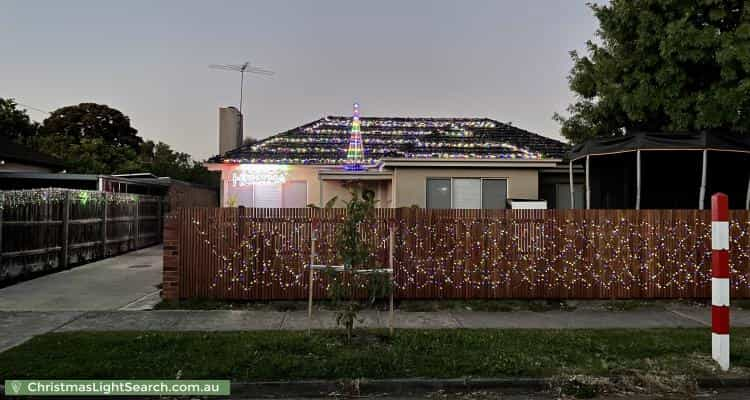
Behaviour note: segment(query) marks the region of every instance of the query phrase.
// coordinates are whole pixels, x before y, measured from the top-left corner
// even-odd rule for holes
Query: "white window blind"
[[[469,179],[463,178],[453,179],[453,208],[460,209],[478,209],[482,208],[481,183],[481,179],[477,179],[473,178]]]
[[[254,197],[254,207],[259,208],[277,208],[282,206],[282,184],[257,184],[253,186],[255,190]]]
[[[293,181],[284,183],[283,192],[283,207],[288,208],[304,208],[307,203],[307,185],[305,181]]]

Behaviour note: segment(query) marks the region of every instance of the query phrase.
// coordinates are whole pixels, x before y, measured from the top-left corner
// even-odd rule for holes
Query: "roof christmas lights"
[[[252,145],[243,147],[213,158],[212,162],[266,164],[336,165],[345,165],[347,169],[355,169],[354,165],[370,165],[386,159],[457,160],[471,159],[484,160],[536,160],[561,157],[567,150],[567,145],[558,141],[540,136],[509,125],[487,119],[451,118],[383,118],[361,117],[357,105],[353,117],[327,117],[274,136]]]
[[[351,130],[349,142],[349,146],[347,152],[347,158],[345,168],[347,170],[356,171],[365,169],[362,164],[364,159],[364,151],[361,131],[360,130],[360,117],[359,104],[354,102],[353,111],[353,115],[351,125]]]

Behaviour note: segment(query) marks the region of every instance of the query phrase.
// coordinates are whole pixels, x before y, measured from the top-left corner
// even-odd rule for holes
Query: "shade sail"
[[[600,155],[627,152],[639,150],[697,150],[738,151],[750,153],[750,136],[741,136],[735,133],[671,133],[635,132],[621,136],[590,139],[574,147],[569,154],[569,159],[574,160],[590,155]]]

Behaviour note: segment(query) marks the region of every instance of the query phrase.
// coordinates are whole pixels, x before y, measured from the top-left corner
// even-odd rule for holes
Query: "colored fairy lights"
[[[353,108],[353,113],[351,125],[351,129],[345,167],[345,169],[353,171],[363,170],[364,151],[360,122],[360,112],[358,103],[354,103]]]
[[[255,144],[232,151],[223,156],[214,158],[217,162],[241,164],[292,164],[315,165],[343,165],[350,169],[357,165],[369,165],[385,159],[432,159],[449,160],[456,159],[499,160],[536,160],[559,156],[567,150],[564,144],[511,126],[487,119],[467,118],[392,118],[360,117],[359,106],[355,105],[354,115],[350,117],[328,117],[271,137]]]
[[[710,287],[711,225],[701,218],[678,220],[663,224],[632,218],[598,218],[591,215],[581,219],[559,219],[554,222],[505,218],[436,218],[427,223],[412,219],[395,221],[397,240],[395,275],[397,289],[424,291],[431,296],[457,290],[491,290],[510,295],[531,290],[562,295],[573,290],[590,290],[594,297],[626,296],[634,291],[649,290],[667,297],[676,293],[688,297]],[[213,290],[249,290],[253,288],[274,287],[284,290],[300,290],[308,287],[304,267],[309,260],[309,218],[276,218],[271,225],[260,217],[244,220],[242,235],[237,224],[211,220],[202,223],[196,219],[192,221],[197,236],[221,265],[210,284]],[[737,219],[730,222],[732,288],[747,291],[750,287],[750,220]],[[327,219],[321,223],[317,251],[321,263],[335,263],[337,252],[333,234],[340,221]],[[366,233],[376,245],[371,256],[381,261],[388,253],[388,221],[378,220]],[[229,253],[225,243],[239,243]],[[327,283],[320,281],[318,287],[324,289]]]

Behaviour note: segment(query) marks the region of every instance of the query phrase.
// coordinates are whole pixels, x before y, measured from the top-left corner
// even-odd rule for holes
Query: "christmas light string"
[[[353,171],[365,170],[363,165],[364,157],[364,150],[361,130],[360,129],[360,112],[358,103],[354,103],[349,142],[346,157],[345,169]]]
[[[23,207],[31,205],[53,204],[63,202],[68,195],[71,201],[78,201],[82,203],[107,201],[111,203],[118,203],[133,202],[138,200],[138,195],[134,194],[105,192],[85,190],[54,188],[46,188],[42,189],[34,189],[18,190],[0,191],[0,195],[3,199],[0,203],[0,209],[10,209]]]
[[[571,290],[576,287],[620,292],[648,288],[652,285],[658,289],[675,289],[682,292],[710,286],[710,224],[700,220],[669,225],[658,225],[645,221],[637,223],[627,220],[583,221],[566,221],[562,224],[531,224],[527,221],[444,219],[425,224],[409,225],[404,221],[398,221],[400,243],[396,265],[396,289],[436,289],[441,292],[452,289],[526,289]],[[283,220],[284,226],[264,224],[261,220],[247,219],[244,235],[240,235],[237,224],[217,224],[211,221],[207,229],[194,220],[197,233],[222,264],[210,287],[231,290],[236,286],[245,291],[255,287],[278,287],[284,290],[306,288],[305,266],[309,261],[309,222],[292,219]],[[750,288],[750,222],[732,221],[732,287]],[[335,264],[336,245],[325,238],[332,238],[339,220],[321,223],[321,239],[316,245],[322,263]],[[387,255],[388,231],[386,224],[381,222],[363,232],[377,245],[371,257],[383,261]],[[218,235],[221,240],[239,244],[227,257],[208,237]],[[318,288],[326,289],[327,282],[319,279]],[[365,286],[354,278],[350,284]],[[478,232],[482,240],[475,240]]]
[[[327,117],[306,126],[267,139],[221,158],[224,163],[342,165],[352,164],[356,165],[373,164],[385,158],[444,159],[481,159],[485,160],[544,159],[544,154],[504,141],[505,134],[480,130],[499,128],[502,124],[487,119],[451,119],[359,118],[359,108],[356,104],[353,118],[337,117]],[[362,162],[352,162],[352,157],[358,157]]]

